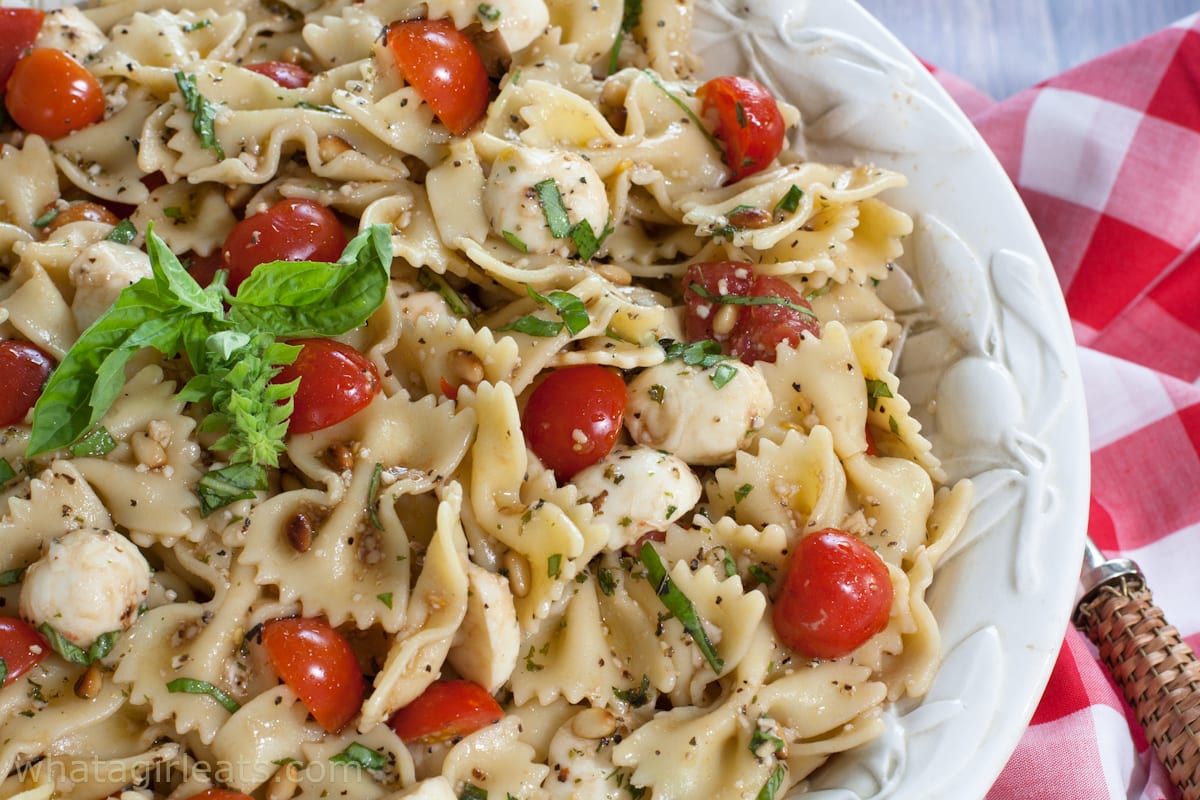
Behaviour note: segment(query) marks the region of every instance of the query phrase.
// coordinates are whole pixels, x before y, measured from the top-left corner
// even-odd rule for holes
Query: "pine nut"
[[[517,552],[509,551],[503,558],[503,567],[508,577],[511,590],[514,596],[520,598],[525,597],[529,591],[530,574],[527,560]]]
[[[730,334],[734,328],[738,318],[739,310],[737,306],[730,304],[725,304],[720,306],[713,318],[713,334],[723,336]]]
[[[605,708],[599,707],[592,707],[582,711],[575,716],[571,724],[573,733],[581,738],[595,740],[605,738],[612,735],[617,730],[617,722],[615,716]]]
[[[138,431],[130,438],[131,450],[138,463],[149,469],[156,469],[163,466],[167,463],[167,455],[163,446],[152,438],[145,432]]]

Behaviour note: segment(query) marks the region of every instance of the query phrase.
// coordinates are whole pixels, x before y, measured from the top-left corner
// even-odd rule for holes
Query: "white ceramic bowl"
[[[911,280],[887,281],[887,297],[910,328],[899,364],[902,393],[910,400],[952,479],[971,477],[977,489],[970,523],[939,569],[929,596],[942,630],[944,663],[923,701],[889,709],[886,733],[879,741],[835,759],[814,777],[808,797],[829,800],[982,798],[1011,755],[1040,697],[1065,633],[1079,575],[1087,518],[1090,460],[1081,380],[1063,297],[1043,246],[1018,195],[982,138],[924,67],[871,16],[851,0],[699,0],[694,45],[708,72],[749,74],[800,108],[805,122],[798,146],[811,160],[873,163],[906,173],[910,184],[886,198],[915,217],[915,229],[900,263]]]

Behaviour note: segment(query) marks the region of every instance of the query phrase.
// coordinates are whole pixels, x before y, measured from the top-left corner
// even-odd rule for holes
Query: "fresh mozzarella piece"
[[[493,163],[483,194],[483,208],[495,233],[513,242],[518,241],[531,253],[556,253],[564,257],[570,256],[574,247],[571,238],[562,233],[556,238],[547,219],[553,217],[555,209],[546,205],[537,187],[552,178],[560,194],[568,225],[575,225],[586,219],[597,238],[604,231],[609,219],[609,205],[605,185],[594,168],[584,159],[575,153],[511,148],[502,152]]]
[[[84,63],[86,59],[101,50],[107,44],[107,36],[75,5],[67,5],[61,8],[47,12],[34,46],[40,48],[53,48],[67,52],[77,61]]]
[[[718,388],[711,379],[713,372],[674,361],[661,364],[645,370],[629,383],[625,425],[635,441],[645,446],[670,452],[689,464],[716,465],[729,462],[736,452],[748,444],[754,432],[761,428],[773,406],[772,396],[766,380],[757,369],[739,361],[729,360],[721,364],[736,371],[732,378]]]
[[[105,240],[93,244],[84,249],[72,263],[69,270],[69,278],[75,289],[71,308],[79,329],[84,330],[113,305],[122,290],[143,278],[153,277],[149,257],[137,248]]]
[[[607,523],[610,530],[608,549],[616,550],[633,543],[647,531],[662,530],[692,509],[700,499],[702,490],[701,483],[684,460],[674,455],[639,445],[617,447],[602,460],[576,474],[571,481],[591,503],[596,513],[596,520]]]
[[[520,632],[513,598],[507,579],[468,562],[468,580],[469,588],[466,615],[457,633],[455,643],[448,653],[448,660],[461,676],[486,688],[490,693],[494,693],[508,680],[516,666],[520,647]]]
[[[150,567],[137,546],[115,531],[98,528],[84,528],[50,541],[41,558],[27,568],[20,594],[19,607],[22,616],[36,626],[47,623],[66,639],[85,649],[104,634],[129,628],[137,617],[139,608],[148,597],[150,580]]]

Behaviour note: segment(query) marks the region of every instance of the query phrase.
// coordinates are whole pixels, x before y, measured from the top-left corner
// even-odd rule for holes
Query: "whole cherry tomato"
[[[236,791],[218,788],[209,788],[188,797],[186,800],[254,800],[250,796]]]
[[[791,558],[784,582],[775,600],[772,613],[775,630],[780,640],[791,649],[809,658],[835,659],[850,654],[887,626],[894,593],[887,567],[873,550],[851,534],[836,529],[828,528],[808,535],[800,540]]]
[[[612,371],[597,365],[575,365],[554,370],[533,391],[523,414],[523,425],[529,446],[546,467],[553,470],[559,481],[566,481],[582,469],[600,460],[611,451],[621,430],[626,404],[626,387],[621,377]]]
[[[25,131],[51,139],[57,139],[99,121],[105,113],[105,98],[98,80],[85,68],[63,51],[51,48],[34,48],[17,61],[8,80],[5,104],[11,118]]]
[[[8,685],[27,672],[43,660],[50,651],[50,646],[41,634],[31,625],[20,618],[8,617],[0,617],[0,657],[6,668],[6,673],[0,681],[0,686]]]
[[[272,620],[262,627],[262,642],[271,663],[286,685],[295,692],[318,723],[328,732],[335,732],[343,728],[360,709],[364,692],[364,682],[358,661],[345,637],[324,619],[295,617]]]
[[[0,341],[0,426],[16,425],[24,421],[27,413],[36,403],[54,367],[54,361],[44,350],[30,343],[12,339]]]
[[[706,119],[715,118],[715,134],[724,147],[724,159],[731,172],[729,182],[735,182],[768,166],[782,152],[785,136],[785,124],[777,103],[768,90],[752,79],[734,76],[721,76],[709,80],[698,89],[696,94],[703,102],[702,111]]]
[[[380,390],[379,376],[374,364],[352,347],[332,339],[311,338],[292,340],[287,343],[303,347],[295,362],[284,367],[272,382],[277,384],[288,383],[299,378],[300,382],[293,400],[293,411],[290,418],[289,433],[309,433],[329,427],[346,419],[366,407]]]
[[[775,361],[777,344],[786,342],[795,346],[805,332],[819,337],[820,326],[807,300],[786,281],[775,277],[754,275],[752,265],[741,262],[708,262],[691,264],[684,277],[685,333],[690,341],[713,339],[722,345],[722,350],[750,365],[758,361]],[[734,314],[733,324],[718,324],[722,314]]]
[[[438,119],[455,135],[460,135],[473,126],[483,115],[487,107],[490,91],[488,76],[481,56],[473,43],[447,19],[428,20],[420,19],[390,24],[387,34],[387,44],[405,81],[411,85],[431,107]]]
[[[309,200],[284,199],[262,212],[248,217],[236,224],[227,236],[222,249],[224,267],[229,270],[227,286],[233,293],[258,264],[276,261],[313,261],[334,262],[340,257],[348,242],[340,221],[328,208]]]
[[[396,711],[387,723],[404,742],[427,744],[456,740],[498,721],[505,715],[502,708],[486,689],[470,681],[462,680],[446,680],[433,683],[425,691],[406,706]]]
[[[312,74],[299,65],[288,62],[271,61],[242,65],[246,69],[265,76],[271,79],[282,88],[295,89],[307,87],[313,78]]]
[[[8,80],[17,61],[25,51],[31,48],[40,30],[45,16],[43,10],[28,8],[0,8],[0,29],[5,33],[0,39],[0,98],[4,95]]]

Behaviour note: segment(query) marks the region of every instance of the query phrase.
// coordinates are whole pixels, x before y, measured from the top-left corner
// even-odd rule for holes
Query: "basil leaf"
[[[596,235],[589,221],[585,218],[581,220],[570,228],[569,235],[575,245],[578,256],[583,261],[589,261],[599,249],[601,241]]]
[[[785,307],[815,319],[815,314],[809,307],[790,301],[783,297],[755,295],[748,296],[727,294],[723,295],[715,295],[706,289],[703,285],[693,282],[688,288],[704,299],[718,304],[748,306],[761,306],[776,305]]]
[[[47,640],[53,650],[70,662],[86,666],[104,657],[111,651],[120,632],[116,631],[110,631],[100,636],[86,650],[72,643],[48,623],[43,623],[37,628]]]
[[[16,470],[12,467],[6,459],[0,458],[0,485],[2,485],[14,478],[17,474]]]
[[[724,158],[724,149],[721,143],[717,138],[704,124],[694,111],[680,98],[671,92],[654,72],[649,69],[644,69],[645,74],[649,76],[654,85],[658,88],[677,106],[686,114],[699,131],[701,131],[712,147]]]
[[[439,294],[454,314],[461,317],[473,318],[474,314],[467,302],[449,283],[444,276],[423,267],[417,274],[418,282],[421,287],[429,291],[433,291]]]
[[[241,499],[254,499],[256,491],[266,490],[268,483],[265,468],[258,464],[238,463],[216,470],[210,471],[197,482],[196,494],[200,502],[201,514],[205,516],[220,508]]]
[[[776,794],[782,785],[786,777],[787,772],[784,766],[781,764],[777,766],[756,796],[756,800],[774,800]]]
[[[49,226],[57,217],[60,212],[58,207],[53,206],[32,222],[33,227],[41,229]]]
[[[523,254],[528,254],[529,250],[528,245],[513,232],[505,230],[502,233],[503,238],[513,247]]]
[[[543,319],[534,315],[525,315],[503,326],[496,328],[497,331],[512,331],[538,337],[552,337],[558,334],[563,328],[563,323],[555,321]]]
[[[377,594],[376,596],[389,610],[393,608],[393,598],[394,596],[392,592]]]
[[[8,673],[8,667],[6,662],[4,658],[0,657],[0,686],[4,686],[3,685],[7,679]]]
[[[177,257],[166,244],[153,230],[152,226],[147,230],[146,247],[155,280],[163,296],[172,298],[180,305],[187,309],[198,313],[218,315],[223,312],[222,298],[204,290],[185,269]]]
[[[76,457],[97,457],[105,455],[115,449],[117,444],[105,427],[99,426],[75,443],[69,448],[72,455]]]
[[[499,20],[501,16],[501,11],[488,3],[480,3],[477,8],[479,16],[488,21],[495,22]]]
[[[488,794],[487,790],[483,788],[467,782],[459,796],[459,800],[488,800]]]
[[[185,101],[185,107],[193,116],[193,130],[200,139],[201,146],[212,151],[220,161],[225,159],[225,153],[215,134],[216,107],[200,94],[196,84],[196,77],[179,71],[174,74],[177,85]]]
[[[387,766],[387,759],[385,755],[358,742],[353,742],[342,751],[329,759],[331,763],[356,765],[366,769],[379,770]]]
[[[539,304],[552,306],[559,315],[571,336],[576,335],[588,327],[590,320],[585,304],[580,298],[568,292],[557,290],[552,291],[546,295],[542,295],[535,290],[527,284],[527,292]]]
[[[301,101],[296,103],[296,108],[307,110],[322,112],[344,117],[348,116],[344,111],[334,106],[316,104],[306,101]]]
[[[737,369],[727,362],[717,365],[709,377],[715,388],[721,389],[737,376]]]
[[[390,234],[386,225],[372,225],[352,239],[337,264],[314,262],[272,262],[258,266],[240,286],[237,295],[230,300],[230,318],[240,330],[251,326],[268,332],[279,338],[311,336],[334,336],[361,326],[382,303],[389,288],[392,255]]]
[[[571,226],[560,192],[554,179],[546,178],[533,186],[541,205],[544,217],[552,235],[556,238],[563,238],[569,234]]]
[[[692,638],[711,667],[718,675],[723,671],[724,663],[706,634],[698,614],[692,602],[672,581],[660,556],[650,543],[646,542],[642,546],[639,556],[647,572],[647,577],[663,604],[682,625]]]
[[[880,398],[891,398],[894,396],[886,382],[882,380],[866,378],[865,380],[870,409],[874,411]]]
[[[618,699],[626,703],[635,708],[643,707],[649,700],[649,690],[651,685],[648,675],[643,674],[640,686],[623,690],[616,687],[612,687],[614,696]]]
[[[127,245],[134,241],[137,235],[137,230],[133,223],[128,219],[123,219],[113,229],[106,238],[105,240],[124,245]]]
[[[618,65],[618,57],[625,35],[633,31],[639,23],[642,12],[642,0],[624,0],[622,22],[609,55],[608,70],[609,74],[616,72]]]
[[[782,213],[794,213],[798,208],[804,193],[797,185],[792,184],[789,189],[776,205],[774,208],[774,214],[778,215]]]
[[[187,678],[177,678],[165,684],[170,693],[204,694],[210,696],[232,714],[240,709],[240,704],[229,695],[219,688],[205,681]]]
[[[378,515],[378,501],[377,496],[383,467],[382,463],[376,462],[374,466],[368,489],[367,507],[368,515],[373,526],[377,530],[383,530],[383,526]],[[390,609],[390,594],[387,603]]]
[[[0,572],[0,587],[15,585],[23,579],[27,567],[19,567]]]

